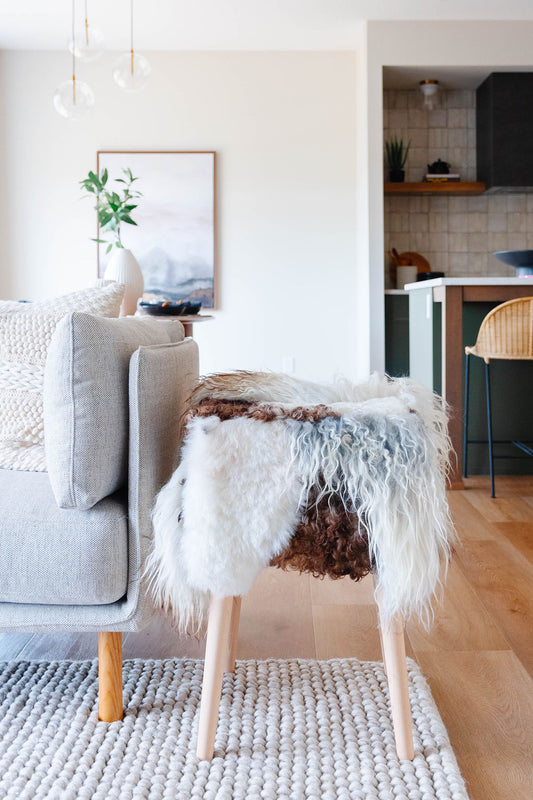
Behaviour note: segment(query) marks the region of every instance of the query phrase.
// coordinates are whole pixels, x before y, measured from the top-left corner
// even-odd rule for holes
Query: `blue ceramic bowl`
[[[497,251],[493,253],[494,256],[504,263],[515,267],[517,277],[529,276],[529,275],[533,276],[533,250],[512,250],[510,251]]]

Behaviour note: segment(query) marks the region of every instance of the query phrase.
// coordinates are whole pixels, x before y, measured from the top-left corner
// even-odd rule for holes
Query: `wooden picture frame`
[[[138,226],[121,225],[121,238],[125,247],[131,249],[141,267],[145,283],[145,298],[160,297],[170,300],[201,300],[203,309],[217,309],[217,279],[215,234],[216,228],[215,201],[216,179],[216,151],[133,151],[101,150],[97,153],[97,171],[108,168],[110,187],[122,174],[123,169],[130,168],[134,176],[140,179],[133,184],[143,195],[138,201],[138,207],[132,215]],[[98,276],[103,276],[108,258],[106,245],[98,244]]]

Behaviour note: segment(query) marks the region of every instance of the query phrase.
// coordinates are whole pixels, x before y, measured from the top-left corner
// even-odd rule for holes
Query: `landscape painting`
[[[123,152],[99,151],[97,155],[98,172],[107,167],[110,187],[117,178],[123,177],[123,170],[128,167],[138,179],[133,186],[142,193],[132,214],[137,226],[121,225],[121,236],[124,246],[132,251],[141,266],[144,278],[144,298],[149,299],[153,297],[174,301],[182,300],[201,301],[203,308],[215,308],[214,218],[215,152]],[[109,255],[105,255],[106,245],[99,244],[98,273],[103,276]]]

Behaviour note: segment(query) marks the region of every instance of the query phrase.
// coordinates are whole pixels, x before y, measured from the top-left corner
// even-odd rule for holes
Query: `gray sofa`
[[[47,472],[0,471],[0,552],[0,631],[99,631],[100,670],[100,718],[111,721],[122,716],[121,632],[142,629],[150,618],[152,607],[142,573],[151,544],[151,511],[156,493],[175,469],[180,443],[184,405],[198,379],[198,351],[193,339],[184,339],[180,323],[140,322],[131,318],[105,320],[74,312],[58,326],[47,359],[44,383],[44,417]]]

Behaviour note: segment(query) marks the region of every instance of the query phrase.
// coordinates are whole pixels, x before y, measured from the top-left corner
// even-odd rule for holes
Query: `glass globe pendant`
[[[68,44],[69,52],[75,55],[77,59],[86,62],[94,61],[102,55],[105,46],[104,37],[100,30],[89,24],[86,17],[83,24],[76,29],[75,37],[70,37]]]
[[[143,89],[147,82],[151,71],[150,62],[142,55],[137,54],[132,51],[129,53],[123,53],[116,61],[113,68],[113,78],[117,86],[126,91],[137,91]]]
[[[72,56],[72,79],[64,82],[56,89],[53,99],[54,106],[57,112],[65,118],[75,120],[83,119],[91,110],[95,103],[95,98],[92,89],[84,82],[76,80],[76,42],[74,26],[75,12],[75,0],[72,0],[72,39],[73,43]]]
[[[84,82],[76,80],[73,75],[73,79],[63,82],[55,92],[53,100],[56,111],[63,117],[74,120],[79,120],[84,118],[91,110],[95,103],[95,99],[94,94],[90,87]]]
[[[145,57],[134,52],[133,41],[133,0],[130,0],[130,51],[120,55],[116,61],[113,68],[113,78],[117,86],[121,89],[132,92],[141,90],[146,84],[151,72],[151,67],[149,62]]]

